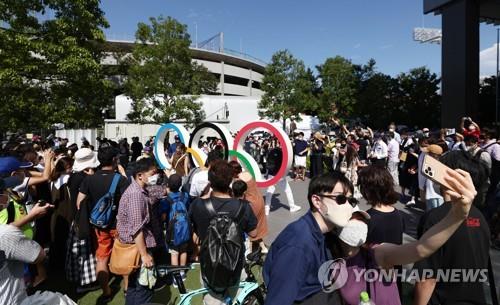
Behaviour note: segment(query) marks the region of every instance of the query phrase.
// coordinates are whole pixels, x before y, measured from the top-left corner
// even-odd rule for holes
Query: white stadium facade
[[[204,66],[219,80],[218,89],[218,94],[222,96],[254,96],[258,97],[262,96],[261,85],[265,68],[265,63],[257,58],[254,58],[246,54],[228,49],[220,48],[212,48],[208,45],[203,44],[198,47],[191,47],[191,54],[194,61]],[[117,61],[115,57],[115,53],[126,54],[131,52],[135,43],[132,41],[121,41],[107,40],[105,49],[110,50],[107,56],[102,60],[102,64],[106,66],[111,66],[116,65]]]

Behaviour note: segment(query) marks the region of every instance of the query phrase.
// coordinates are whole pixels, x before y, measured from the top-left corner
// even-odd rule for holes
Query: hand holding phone
[[[443,186],[444,186],[443,195],[447,195],[453,204],[452,206],[453,214],[461,219],[467,217],[473,201],[477,194],[477,193],[469,173],[460,169],[453,170],[429,155],[425,155],[422,170],[423,175],[435,182]]]

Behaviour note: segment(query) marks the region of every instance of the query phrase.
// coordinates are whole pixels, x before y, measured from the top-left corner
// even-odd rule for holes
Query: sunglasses
[[[353,207],[355,207],[359,202],[356,198],[352,197],[348,197],[342,194],[340,195],[333,195],[317,194],[317,196],[324,198],[328,198],[333,200],[336,201],[337,204],[341,205],[346,203],[349,202],[349,204]]]

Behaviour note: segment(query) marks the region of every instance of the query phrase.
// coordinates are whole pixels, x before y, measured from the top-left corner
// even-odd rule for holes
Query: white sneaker
[[[270,212],[270,206],[266,205],[265,208],[265,215],[268,216]]]
[[[301,207],[297,205],[291,205],[290,208],[290,212],[296,212],[302,209],[301,208]]]
[[[412,206],[416,204],[413,198],[410,198],[412,199],[405,204],[408,206]]]

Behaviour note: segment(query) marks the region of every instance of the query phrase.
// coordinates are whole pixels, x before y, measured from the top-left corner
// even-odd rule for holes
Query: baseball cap
[[[421,149],[425,152],[430,153],[437,155],[439,155],[443,154],[443,150],[439,145],[433,144]]]
[[[352,215],[354,216],[358,215],[362,216],[365,220],[370,220],[371,218],[371,217],[367,212],[360,209],[358,205],[356,205],[353,209]]]
[[[30,162],[22,162],[17,159],[18,158],[12,157],[4,157],[0,158],[0,174],[8,174],[21,168],[28,168],[33,166],[34,165]]]
[[[11,176],[9,177],[1,178],[0,181],[0,192],[6,189],[14,188],[15,187],[21,184],[23,181],[20,177],[16,176]]]

